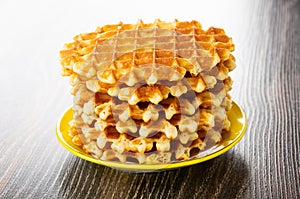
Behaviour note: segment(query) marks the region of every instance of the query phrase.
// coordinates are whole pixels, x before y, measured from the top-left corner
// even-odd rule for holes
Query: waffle
[[[177,21],[171,22],[156,21],[148,24],[139,21],[135,24],[125,24],[121,23],[99,27],[93,32],[74,36],[74,42],[66,44],[64,49],[60,51],[62,70],[62,75],[70,76],[71,92],[74,96],[74,103],[73,108],[74,116],[69,134],[76,145],[80,146],[88,153],[99,159],[104,160],[148,164],[165,163],[190,159],[207,149],[212,143],[217,144],[222,140],[222,132],[230,130],[230,123],[225,112],[231,109],[231,98],[228,93],[232,86],[232,81],[228,73],[235,68],[235,59],[231,52],[235,49],[232,41],[222,29],[212,27],[204,31],[198,21],[184,22]]]

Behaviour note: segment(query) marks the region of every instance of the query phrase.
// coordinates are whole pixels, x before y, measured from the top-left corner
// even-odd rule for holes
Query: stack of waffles
[[[159,164],[190,159],[197,156],[207,149],[219,143],[222,139],[222,133],[230,131],[230,122],[227,117],[226,113],[231,107],[231,98],[228,93],[231,89],[232,81],[228,74],[235,68],[235,59],[231,52],[235,49],[230,37],[226,36],[224,30],[212,27],[204,31],[198,21],[184,22],[165,22],[157,20],[153,23],[146,24],[139,20],[136,24],[122,24],[106,25],[98,28],[93,32],[75,36],[74,41],[65,45],[65,49],[60,52],[62,68],[62,74],[70,77],[72,88],[71,92],[74,96],[73,119],[69,133],[74,143],[80,146],[88,153],[100,160],[145,164]]]

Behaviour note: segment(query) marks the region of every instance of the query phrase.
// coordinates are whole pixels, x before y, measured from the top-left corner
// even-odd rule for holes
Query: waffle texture
[[[182,22],[176,20],[172,22],[164,22],[158,19],[153,23],[146,24],[139,20],[136,24],[117,24],[98,27],[95,32],[77,35],[72,43],[65,44],[64,49],[60,51],[62,70],[62,75],[69,76],[72,88],[71,92],[74,96],[74,103],[73,108],[74,116],[69,133],[74,143],[82,147],[88,153],[101,160],[132,162],[143,164],[168,163],[168,162],[186,160],[193,157],[222,140],[222,132],[230,130],[230,123],[225,113],[231,108],[231,98],[228,93],[232,87],[232,78],[227,74],[235,68],[235,58],[231,53],[234,49],[232,39],[226,35],[223,29],[212,27],[204,31],[198,21]]]

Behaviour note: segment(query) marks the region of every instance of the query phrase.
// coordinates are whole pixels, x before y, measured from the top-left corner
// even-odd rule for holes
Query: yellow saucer
[[[114,162],[110,161],[104,161],[96,159],[90,155],[86,153],[79,147],[73,144],[71,139],[68,135],[68,131],[70,127],[68,123],[72,120],[73,114],[72,108],[69,108],[62,116],[59,121],[57,125],[56,131],[56,135],[58,140],[62,146],[75,155],[81,158],[94,163],[106,166],[117,169],[134,172],[151,172],[178,168],[192,165],[206,161],[216,157],[226,152],[235,145],[239,142],[244,135],[246,130],[247,124],[247,119],[245,113],[242,109],[237,103],[233,102],[233,106],[231,110],[227,113],[229,119],[231,123],[231,132],[223,136],[223,141],[214,147],[203,152],[189,160],[165,164],[154,164],[152,165]]]

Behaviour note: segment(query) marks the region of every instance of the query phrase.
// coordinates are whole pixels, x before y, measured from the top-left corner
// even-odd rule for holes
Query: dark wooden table
[[[206,3],[166,1],[153,1],[148,3],[143,1],[126,1],[119,2],[111,1],[104,3],[77,1],[12,1],[0,1],[0,147],[0,198],[158,198],[300,198],[300,118],[300,4],[300,0],[288,1],[210,1]],[[58,142],[55,136],[55,125],[63,111],[72,104],[72,97],[69,93],[68,79],[60,77],[60,67],[58,59],[58,52],[64,43],[69,42],[76,33],[94,31],[96,26],[108,23],[116,23],[121,20],[132,23],[141,18],[149,22],[159,17],[164,20],[172,20],[176,18],[183,20],[197,19],[207,28],[211,25],[224,28],[228,35],[232,36],[236,47],[234,54],[237,59],[237,69],[231,74],[234,80],[233,97],[246,111],[249,122],[248,130],[241,142],[228,152],[216,158],[203,163],[188,167],[156,173],[139,174],[122,172],[91,163],[74,156],[63,148]]]

